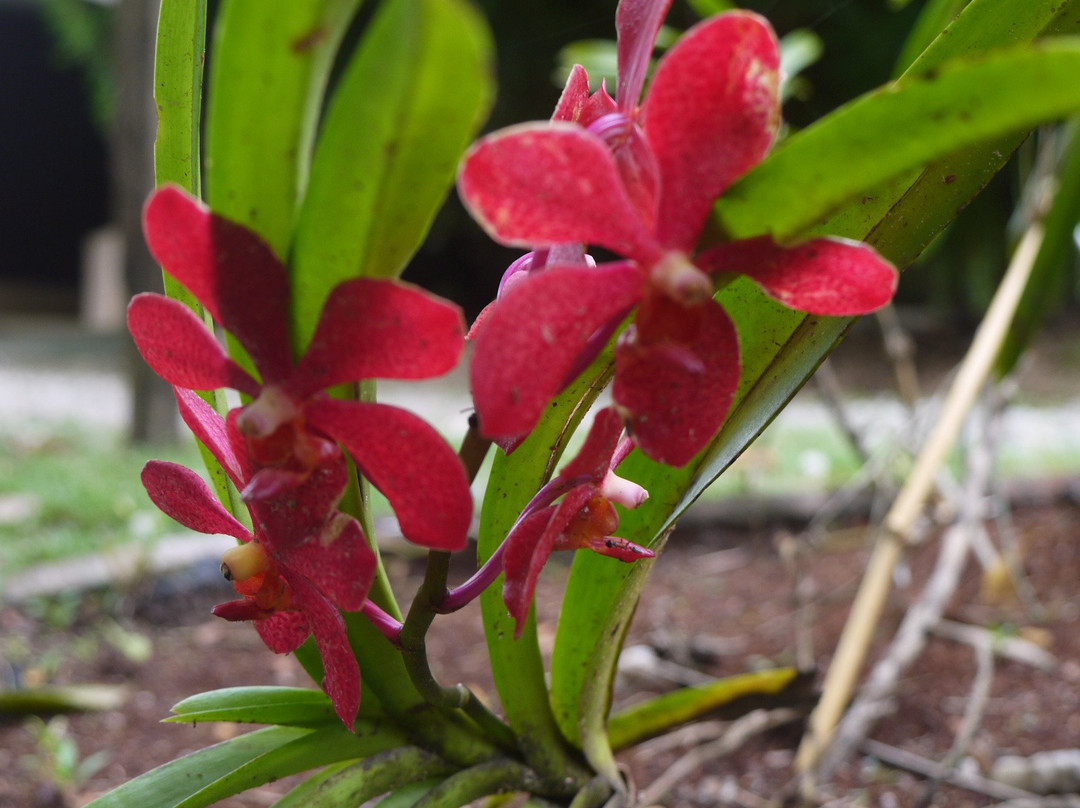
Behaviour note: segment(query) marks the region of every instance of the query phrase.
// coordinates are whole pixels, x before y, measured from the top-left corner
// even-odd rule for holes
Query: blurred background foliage
[[[802,47],[810,47],[809,60],[790,89],[784,112],[787,127],[802,128],[844,103],[890,79],[911,57],[903,45],[913,30],[925,38],[940,26],[938,22],[963,6],[966,0],[752,0],[738,5],[767,15],[781,37],[796,32]],[[559,93],[560,59],[589,58],[600,69],[606,52],[595,43],[613,40],[614,0],[547,0],[538,3],[476,0],[494,28],[498,51],[498,99],[486,129],[549,116]],[[896,302],[930,315],[931,322],[974,327],[1003,274],[1010,248],[1009,220],[1018,206],[1018,191],[1033,161],[1034,147],[1029,141],[1011,163],[904,277]],[[404,277],[461,303],[471,318],[491,299],[503,270],[519,253],[491,244],[452,197]],[[77,0],[38,0],[41,15],[53,37],[56,60],[62,65],[77,65],[84,77],[91,117],[105,127],[112,108],[109,50],[110,21],[121,5]],[[735,6],[725,0],[675,0],[666,24],[674,31],[687,28],[703,15]],[[1078,293],[1074,250],[1069,271],[1057,277],[1053,309],[1075,308]],[[357,24],[362,27],[375,3],[369,3]]]

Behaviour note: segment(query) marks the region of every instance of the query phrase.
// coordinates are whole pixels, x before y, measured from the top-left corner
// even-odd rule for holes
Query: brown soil
[[[35,808],[79,805],[155,765],[245,730],[239,726],[161,724],[171,705],[191,693],[240,684],[308,685],[295,660],[267,652],[250,627],[227,624],[208,616],[208,607],[228,594],[203,588],[198,594],[132,593],[84,598],[64,631],[50,628],[38,610],[4,608],[0,617],[0,674],[18,669],[23,681],[124,683],[131,693],[124,710],[71,716],[68,730],[83,757],[107,749],[111,760],[87,781],[59,788],[50,779],[45,757],[23,720],[0,724],[0,807]],[[778,526],[752,532],[707,530],[678,532],[652,574],[628,644],[649,644],[672,657],[696,648],[678,661],[713,676],[731,675],[766,665],[795,664],[800,640],[821,668],[827,663],[866,558],[866,533],[858,527],[834,534],[812,549]],[[1038,619],[1008,594],[989,592],[974,561],[946,615],[953,620],[1014,631],[1037,641],[1059,660],[1051,673],[999,658],[981,729],[968,752],[984,773],[998,756],[1080,746],[1080,591],[1080,507],[1066,503],[1022,510],[1013,517],[1026,571],[1043,610]],[[970,646],[933,638],[917,663],[901,680],[895,711],[877,725],[871,737],[935,761],[947,754],[962,715],[975,670]],[[801,728],[797,723],[752,738],[734,754],[697,765],[662,801],[669,806],[757,805],[782,794],[792,775],[791,762]],[[434,625],[430,645],[437,669],[447,681],[460,680],[488,695],[491,691],[476,611],[467,610]],[[843,804],[915,805],[924,794],[925,780],[859,758],[842,767],[830,788]],[[913,585],[892,593],[876,649],[879,653],[934,563],[938,542],[930,541],[912,553],[909,564]],[[685,732],[682,747],[649,742],[622,757],[639,786],[645,787],[686,753],[694,742]],[[134,663],[104,638],[105,613],[112,613],[125,628],[153,639],[153,656],[143,664]],[[544,575],[539,592],[541,641],[551,642],[566,566],[562,557]],[[809,598],[809,630],[798,629],[794,568],[781,549],[799,547],[798,575]],[[229,808],[268,806],[288,787],[286,781],[220,803]],[[943,784],[931,804],[958,806],[991,804],[990,798]],[[617,698],[622,705],[661,689],[662,684],[621,678]],[[415,589],[418,564],[397,561],[392,573],[400,597]]]

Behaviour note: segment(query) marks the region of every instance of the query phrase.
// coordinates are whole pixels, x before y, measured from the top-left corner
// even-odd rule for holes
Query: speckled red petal
[[[698,259],[698,265],[710,272],[743,274],[755,281],[770,295],[790,308],[819,315],[842,316],[865,314],[886,305],[895,293],[898,276],[893,266],[866,244],[835,238],[819,238],[788,248],[777,245],[767,236],[728,243],[706,251]]]
[[[591,268],[553,267],[524,279],[510,288],[485,318],[484,325],[476,339],[471,367],[471,386],[483,434],[493,438],[511,438],[529,432],[553,397],[559,392],[593,333],[613,319],[623,317],[640,298],[643,281],[640,271],[630,263],[618,263]]]
[[[322,686],[334,707],[335,711],[346,727],[351,729],[359,709],[360,695],[360,673],[358,663],[349,644],[345,623],[338,609],[318,590],[301,576],[289,573],[286,569],[283,574],[292,589],[295,600],[311,627],[323,662],[325,674]]]
[[[464,158],[458,180],[459,193],[476,220],[497,240],[505,244],[531,248],[574,242],[603,246],[621,255],[650,264],[660,257],[660,249],[624,191],[617,166],[605,142],[576,125],[556,122],[549,124],[524,124],[504,129],[476,142]]]
[[[188,307],[174,300],[152,293],[141,293],[133,298],[127,309],[127,325],[138,350],[150,367],[168,383],[194,390],[212,390],[225,387],[237,389],[249,394],[256,394],[259,389],[258,383],[228,356],[213,334]]]
[[[216,321],[236,337],[249,353],[265,381],[278,381],[291,371],[292,360],[288,337],[289,284],[285,268],[267,244],[251,230],[214,214],[202,203],[175,186],[164,186],[155,192],[144,209],[144,227],[147,243],[154,257],[207,308]]]
[[[457,364],[463,351],[465,327],[462,313],[457,306],[413,286],[391,280],[359,278],[339,284],[328,297],[312,340],[286,386],[290,393],[300,399],[338,384],[366,379],[420,379],[443,375]]]
[[[616,372],[613,387],[613,399],[624,414],[630,434],[641,451],[656,461],[673,466],[683,466],[704,448],[719,428],[730,409],[739,379],[740,365],[737,333],[729,317],[714,300],[700,305],[700,323],[693,341],[674,343],[665,340],[663,333],[652,333],[634,343],[625,340],[616,349]],[[689,313],[672,301],[670,315],[673,331],[679,331]]]
[[[281,654],[293,652],[302,645],[311,633],[311,628],[308,620],[303,613],[295,611],[278,612],[268,617],[255,620],[254,625],[263,641],[272,652]],[[233,619],[216,611],[215,614],[226,619]],[[222,604],[219,609],[226,604]]]
[[[223,507],[200,476],[195,472],[183,466],[165,461],[151,460],[144,466],[141,476],[142,482],[150,498],[159,509],[186,527],[201,533],[230,535],[244,542],[251,540],[251,533]]]
[[[349,611],[358,611],[363,606],[376,571],[377,559],[366,541],[359,523],[353,518],[344,514],[338,514],[321,534],[312,537],[307,541],[285,549],[278,556],[283,567],[297,571],[311,581],[340,608]]]
[[[322,399],[308,404],[305,410],[310,423],[338,440],[351,455],[363,475],[390,501],[404,537],[414,543],[434,549],[454,551],[464,548],[471,523],[473,507],[467,475],[457,455],[436,430],[419,417],[405,410],[387,405]]]
[[[779,44],[765,19],[751,12],[737,11],[717,16],[692,27],[660,61],[643,106],[645,134],[656,155],[662,180],[656,234],[662,245],[690,252],[695,246],[706,217],[715,199],[736,179],[763,158],[773,141],[781,119],[778,97],[779,69]]]
[[[530,607],[538,576],[552,553],[558,531],[551,532],[547,529],[556,510],[556,506],[551,506],[535,512],[518,524],[508,537],[503,560],[504,575],[503,598],[508,611],[515,621],[515,638],[520,636]]]

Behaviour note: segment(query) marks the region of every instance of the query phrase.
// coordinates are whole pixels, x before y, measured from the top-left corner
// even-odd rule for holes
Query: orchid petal
[[[173,390],[182,419],[195,436],[211,453],[225,471],[235,486],[240,487],[248,476],[246,456],[243,463],[236,453],[230,440],[224,419],[205,401],[196,393],[191,390],[174,386]]]
[[[579,64],[574,64],[568,76],[567,81],[557,103],[551,120],[577,123],[589,100],[589,82],[586,69]]]
[[[164,186],[149,199],[144,212],[144,227],[148,246],[156,259],[207,308],[213,317],[243,345],[266,382],[279,381],[291,372],[292,358],[288,337],[289,282],[285,268],[269,246],[253,231],[214,214],[203,204],[175,186]]]
[[[503,599],[509,613],[516,620],[515,639],[519,637],[529,610],[539,575],[554,549],[555,538],[561,530],[552,531],[548,528],[556,509],[554,505],[535,512],[520,522],[507,537],[503,561],[505,576],[503,588]]]
[[[319,391],[342,383],[375,378],[408,379],[430,378],[447,372],[458,363],[464,346],[464,321],[459,308],[411,285],[384,279],[357,278],[339,284],[329,295],[310,344],[286,387],[299,400]]]
[[[668,316],[644,329],[639,321],[637,333],[617,344],[613,398],[627,420],[627,428],[641,451],[654,460],[672,466],[683,466],[706,445],[720,427],[730,408],[738,383],[740,367],[737,332],[730,319],[720,306],[711,300],[689,309],[660,297],[656,305],[668,308]],[[695,335],[687,342],[681,333],[675,343],[666,339],[665,328],[677,333],[685,321],[692,318],[696,309],[699,318]],[[698,364],[672,362],[672,349],[689,352]]]
[[[576,125],[557,122],[549,124],[524,124],[505,129],[479,140],[465,156],[458,180],[461,197],[476,219],[498,242],[530,248],[572,242],[600,245],[646,264],[659,260],[660,249],[623,188],[618,168],[610,151],[602,140]]]
[[[357,661],[349,644],[345,623],[338,609],[314,586],[303,577],[286,569],[282,573],[292,588],[295,600],[311,627],[323,662],[325,674],[322,686],[343,723],[350,729],[355,721],[360,699],[360,673]]]
[[[344,456],[339,456],[335,461],[315,466],[300,484],[291,489],[287,495],[264,501],[251,501],[246,504],[263,531],[261,538],[274,552],[282,552],[288,547],[297,545],[321,532],[348,485],[348,470]]]
[[[710,272],[743,274],[755,281],[771,296],[790,308],[818,315],[847,316],[869,313],[887,304],[895,291],[898,276],[893,266],[866,244],[835,238],[819,238],[788,248],[777,245],[766,235],[758,238],[727,243],[707,251],[698,257],[697,264]]]
[[[127,309],[127,324],[137,348],[149,366],[168,383],[182,387],[199,390],[211,390],[223,387],[230,387],[250,394],[257,393],[259,386],[239,365],[229,358],[213,334],[190,309],[177,301],[152,293],[140,293],[133,298]]]
[[[495,438],[513,437],[530,431],[547,405],[567,381],[567,377],[592,335],[610,321],[622,318],[640,298],[643,280],[640,271],[630,263],[615,263],[594,268],[552,267],[514,284],[486,318],[475,344],[471,369],[472,392],[484,435]]]
[[[631,115],[636,109],[644,84],[656,38],[663,20],[670,6],[671,0],[620,0],[616,14],[618,65],[618,81],[616,89],[616,99],[619,109]]]
[[[362,608],[376,571],[377,559],[366,541],[359,523],[353,517],[340,513],[327,524],[322,533],[280,552],[278,558],[283,568],[296,571],[312,581],[331,601],[344,610],[356,611]]]
[[[464,548],[471,523],[473,507],[466,470],[456,454],[434,428],[412,413],[390,405],[321,399],[309,403],[305,410],[311,424],[335,438],[349,453],[365,478],[387,497],[397,516],[403,537],[414,543],[434,549],[454,551]]]
[[[256,619],[254,624],[261,638],[270,650],[277,654],[291,653],[301,646],[311,633],[311,626],[306,616],[301,611],[282,611],[260,619]],[[216,615],[228,620],[245,618],[234,618],[221,613],[222,608],[229,604],[222,604],[213,610]]]
[[[158,508],[184,526],[201,533],[210,534],[226,534],[245,542],[252,538],[251,533],[224,508],[201,477],[193,471],[181,465],[164,461],[151,460],[143,468],[141,478],[150,498]]]
[[[583,445],[576,456],[560,470],[559,476],[563,478],[589,477],[598,485],[604,480],[610,469],[610,464],[623,430],[622,418],[614,407],[606,407],[597,413]]]
[[[215,605],[211,610],[212,614],[230,622],[235,622],[261,620],[266,617],[262,610],[251,598],[244,598]]]
[[[662,179],[656,235],[664,246],[691,252],[714,200],[735,180],[763,158],[772,143],[779,125],[779,45],[767,21],[752,12],[735,11],[712,18],[688,30],[659,63],[644,105],[644,130],[658,161]]]

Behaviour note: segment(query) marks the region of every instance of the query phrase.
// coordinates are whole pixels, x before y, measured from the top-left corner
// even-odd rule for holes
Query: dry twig
[[[755,736],[797,720],[804,714],[788,707],[771,710],[756,710],[731,723],[721,737],[704,745],[696,747],[677,760],[646,789],[639,793],[639,803],[646,805],[658,802],[668,790],[687,779],[698,767],[711,760],[730,754]]]
[[[1037,222],[1031,225],[1018,247],[1008,270],[962,364],[937,422],[907,481],[887,515],[880,535],[824,683],[822,699],[813,714],[796,762],[801,772],[808,773],[813,769],[830,742],[834,728],[850,697],[889,591],[892,572],[901,557],[908,535],[917,522],[937,475],[960,430],[961,426],[988,374],[1010,324],[1042,241],[1043,226]]]
[[[878,704],[892,695],[900,677],[923,651],[928,630],[939,621],[958,584],[965,565],[973,534],[983,529],[981,504],[992,473],[992,453],[987,443],[973,436],[969,459],[968,478],[964,501],[961,506],[961,520],[947,531],[942,541],[937,563],[918,600],[908,609],[892,643],[884,656],[874,668],[866,684],[841,723],[832,744],[819,760],[819,775],[825,779],[859,745],[880,713]]]

